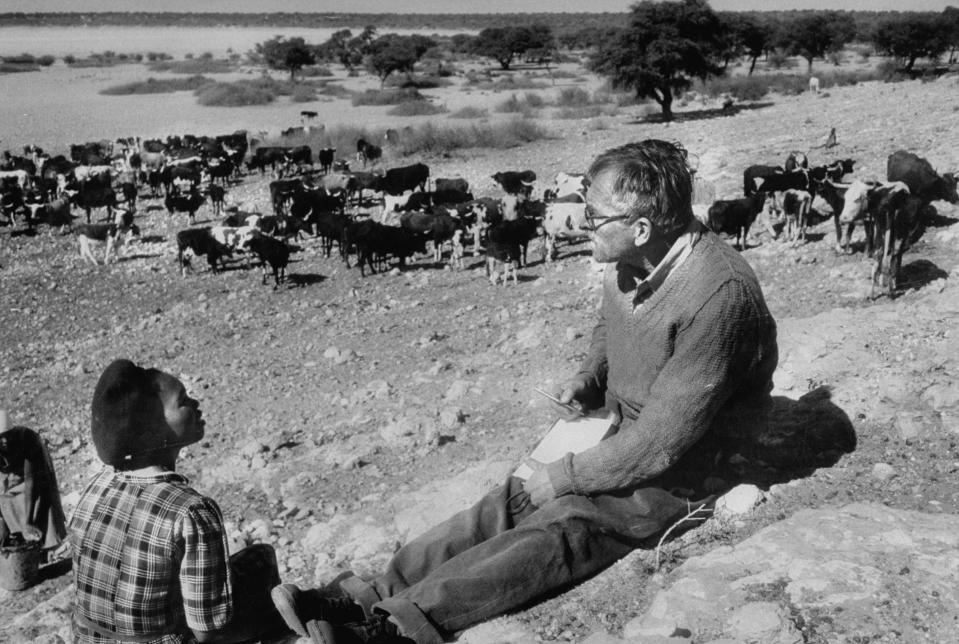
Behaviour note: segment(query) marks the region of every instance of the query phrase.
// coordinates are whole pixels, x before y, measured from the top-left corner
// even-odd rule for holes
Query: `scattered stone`
[[[895,468],[891,465],[886,463],[876,463],[873,467],[871,472],[873,477],[881,481],[885,481],[890,479],[897,475]]]
[[[761,503],[765,497],[763,491],[754,485],[748,484],[741,484],[731,490],[717,500],[715,506],[715,513],[727,516],[736,516],[744,514],[748,512]]]

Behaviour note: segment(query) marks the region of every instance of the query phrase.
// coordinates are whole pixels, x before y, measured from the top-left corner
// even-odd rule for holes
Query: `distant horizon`
[[[472,0],[409,0],[400,8],[380,0],[281,0],[271,3],[270,9],[264,9],[262,0],[206,0],[199,11],[196,0],[4,0],[0,5],[0,13],[86,13],[90,12],[195,13],[329,13],[438,14],[537,13],[626,13],[633,2],[623,0],[592,0],[589,10],[584,10],[583,3],[564,0],[487,0],[480,7]],[[716,11],[846,10],[853,11],[941,11],[948,6],[959,6],[959,0],[913,0],[907,10],[902,7],[902,0],[786,0],[711,0],[710,5]]]

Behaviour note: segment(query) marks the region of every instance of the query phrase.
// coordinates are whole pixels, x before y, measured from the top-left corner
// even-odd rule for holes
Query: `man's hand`
[[[541,507],[556,497],[554,489],[548,475],[547,470],[545,465],[531,459],[527,459],[526,464],[534,470],[530,477],[524,483],[524,488],[530,497],[530,502],[537,507]]]
[[[22,530],[22,534],[25,540],[30,541],[39,541],[43,536],[42,531],[35,526],[27,524],[23,526]]]
[[[584,374],[577,374],[562,384],[559,391],[556,395],[561,403],[578,405],[585,413],[602,407],[605,403],[603,392],[595,385],[595,379]],[[574,416],[564,409],[564,416],[568,419]]]

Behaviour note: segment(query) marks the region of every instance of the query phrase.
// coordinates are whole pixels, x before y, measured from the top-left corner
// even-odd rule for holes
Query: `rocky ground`
[[[98,465],[88,436],[90,396],[100,370],[120,355],[180,374],[208,418],[206,439],[183,454],[180,468],[199,488],[221,502],[234,545],[268,540],[279,552],[284,579],[305,584],[321,583],[343,567],[372,572],[405,540],[474,499],[511,469],[553,417],[532,389],[563,380],[583,356],[598,300],[598,274],[585,244],[562,247],[558,263],[542,264],[536,249],[517,286],[492,288],[484,279],[479,258],[455,272],[421,258],[408,269],[365,277],[322,255],[313,239],[302,242],[288,284],[275,291],[240,262],[216,277],[203,268],[182,279],[175,265],[173,234],[186,225],[147,201],[138,220],[142,234],[111,267],[81,264],[72,236],[44,230],[35,236],[0,228],[0,401],[15,421],[38,429],[49,442],[68,507]],[[949,553],[959,527],[957,339],[959,230],[955,207],[937,202],[939,215],[904,260],[905,289],[893,299],[867,300],[870,264],[861,255],[836,256],[831,222],[818,223],[806,244],[785,244],[757,230],[745,254],[761,280],[780,330],[780,367],[775,378],[781,431],[740,452],[729,464],[758,486],[739,509],[713,518],[658,550],[639,551],[580,587],[526,611],[467,631],[466,641],[839,642],[955,641],[957,570]],[[622,142],[650,137],[679,140],[699,158],[700,174],[714,183],[720,196],[738,194],[744,166],[783,160],[789,150],[808,150],[812,163],[855,157],[857,178],[883,178],[886,156],[896,149],[914,150],[942,171],[959,167],[956,78],[946,77],[930,83],[871,84],[747,105],[730,117],[691,103],[679,121],[668,125],[622,116],[589,122],[547,121],[554,138],[507,152],[471,150],[427,161],[436,176],[464,175],[479,194],[497,194],[488,178],[495,170],[533,168],[543,179],[560,170],[582,171],[596,153]],[[52,577],[24,593],[0,593],[0,640],[57,642],[68,634],[69,574]],[[265,179],[249,179],[232,189],[233,200],[267,206]],[[840,144],[828,152],[809,149],[835,126]]]

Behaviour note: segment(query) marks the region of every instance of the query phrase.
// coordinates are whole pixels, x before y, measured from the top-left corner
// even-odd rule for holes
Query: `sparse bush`
[[[38,57],[36,61],[38,65],[45,67],[51,66],[55,61],[55,57],[51,55],[43,55]]]
[[[548,135],[543,127],[533,120],[520,117],[496,124],[476,124],[465,127],[449,127],[437,126],[432,123],[423,124],[401,138],[398,151],[405,155],[439,154],[458,149],[478,147],[510,148],[544,138]]]
[[[36,71],[39,70],[39,66],[35,64],[28,64],[10,63],[2,62],[0,65],[0,73],[15,73]]]
[[[904,80],[907,77],[899,72],[899,67],[895,61],[886,59],[880,62],[876,67],[876,73],[879,77],[881,79],[887,82],[892,82]]]
[[[768,55],[768,63],[771,68],[776,69],[790,68],[794,66],[795,62],[789,56],[782,52],[778,51],[774,51]]]
[[[610,115],[616,112],[616,106],[590,105],[584,105],[580,106],[559,108],[554,115],[556,119],[590,119],[605,115]]]
[[[133,82],[114,86],[103,89],[99,93],[103,95],[134,95],[168,93],[178,91],[192,91],[215,81],[198,75],[180,79],[161,79],[149,78],[145,81]]]
[[[425,75],[417,75],[415,74],[408,77],[404,75],[392,75],[387,78],[385,85],[389,87],[393,87],[423,89],[428,89],[449,86],[453,84],[450,80],[439,76]]]
[[[161,61],[166,60],[171,60],[172,56],[166,53],[160,52],[154,52],[150,51],[152,52],[147,52],[146,57],[149,62]]]
[[[495,108],[497,112],[510,113],[517,113],[522,111],[524,107],[523,103],[516,94],[512,94],[510,97],[498,104]]]
[[[562,89],[557,97],[555,104],[559,107],[583,107],[589,105],[591,101],[589,92],[579,87],[571,87]]]
[[[368,105],[397,105],[404,102],[411,101],[421,101],[426,99],[417,90],[412,89],[384,90],[367,90],[362,93],[353,94],[352,103],[355,106]]]
[[[527,89],[541,89],[549,87],[549,83],[533,79],[525,75],[521,76],[502,75],[493,80],[483,74],[467,75],[467,84],[477,89],[493,91],[511,91]]]
[[[18,55],[4,56],[2,58],[3,62],[16,65],[34,65],[38,63],[36,57],[28,53],[22,53]]]
[[[544,106],[546,102],[544,98],[540,95],[532,92],[527,92],[524,96],[524,100],[526,105],[532,108],[540,108]]]
[[[311,85],[300,84],[294,87],[291,94],[291,100],[294,102],[311,102],[317,100],[317,92],[315,87]]]
[[[205,60],[212,60],[213,56],[212,52],[207,51],[200,54],[199,58]]]
[[[471,106],[466,106],[454,112],[449,115],[450,118],[470,119],[479,118],[486,118],[488,115],[488,110],[484,108],[480,108]]]
[[[76,59],[77,58],[73,55],[67,55],[63,57],[64,64],[71,65],[75,63]]]
[[[846,60],[841,50],[827,53],[827,60],[835,66],[839,66]]]
[[[226,83],[216,82],[210,83],[196,90],[198,104],[210,106],[242,106],[266,104],[275,101],[276,95],[260,84],[249,81],[241,81],[234,83]]]
[[[330,68],[318,65],[304,66],[300,72],[303,78],[330,77],[334,75]]]
[[[318,94],[326,96],[330,96],[340,98],[348,98],[353,96],[354,92],[336,83],[323,83],[318,91]]]
[[[167,72],[177,74],[194,74],[223,73],[230,72],[235,70],[235,66],[231,61],[223,59],[214,59],[198,58],[193,60],[174,61],[170,60],[158,61],[148,65],[148,70],[156,72]]]
[[[187,60],[192,60],[194,57],[195,56],[191,53],[186,53],[184,57],[186,61]]]
[[[551,74],[552,78],[557,79],[578,79],[581,77],[575,73],[570,71],[557,69],[552,71]]]
[[[410,116],[433,115],[448,112],[447,107],[436,105],[426,100],[417,100],[415,101],[406,101],[396,105],[387,111],[387,114],[395,116]]]

